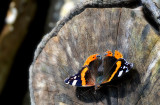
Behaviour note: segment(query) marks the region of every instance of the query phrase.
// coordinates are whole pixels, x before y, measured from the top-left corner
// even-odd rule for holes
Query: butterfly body
[[[96,89],[102,84],[108,83],[109,82],[124,75],[125,74],[133,67],[133,64],[127,62],[123,57],[123,56],[119,51],[115,50],[114,57],[111,51],[109,51],[105,52],[105,56],[103,60],[102,61],[102,57],[98,54],[94,54],[88,57],[81,70],[76,74],[70,77],[65,80],[65,83],[68,84],[79,87],[86,87],[95,86],[95,90]]]

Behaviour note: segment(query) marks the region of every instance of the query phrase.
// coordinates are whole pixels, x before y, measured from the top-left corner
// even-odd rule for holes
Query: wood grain
[[[122,8],[103,8],[99,9],[95,8],[87,8],[81,13],[75,16],[62,26],[59,31],[52,31],[53,34],[57,33],[57,35],[50,38],[48,40],[41,52],[37,57],[33,63],[30,68],[30,91],[32,104],[41,105],[57,105],[61,104],[68,105],[84,104],[89,105],[95,104],[102,105],[100,104],[109,105],[132,105],[136,104],[141,105],[151,104],[156,105],[160,102],[159,83],[160,71],[160,41],[159,37],[152,28],[146,21],[141,13],[141,11],[137,10]],[[123,53],[125,59],[129,62],[133,63],[134,67],[130,73],[119,80],[118,81],[114,81],[104,86],[99,90],[95,94],[93,88],[78,88],[67,85],[64,83],[64,79],[76,73],[80,69],[84,62],[87,57],[92,54],[97,53],[103,54],[107,50],[118,50]],[[45,39],[49,38],[46,35],[44,38]]]

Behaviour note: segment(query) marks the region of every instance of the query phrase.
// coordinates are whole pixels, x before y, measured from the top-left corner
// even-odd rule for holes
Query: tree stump
[[[44,36],[44,37],[36,49],[34,59],[32,64],[30,67],[30,81],[29,79],[31,101],[32,105],[77,105],[90,105],[94,104],[103,105],[136,105],[134,104],[143,105],[156,105],[160,104],[160,78],[160,38],[157,33],[158,30],[154,29],[146,20],[145,15],[143,15],[144,11],[140,9],[133,9],[133,6],[137,7],[137,4],[131,5],[132,9],[130,8],[122,8],[131,3],[135,2],[135,0],[120,0],[123,2],[116,1],[112,1],[109,3],[101,0],[97,1],[93,0],[94,1],[85,2],[77,6],[70,14],[60,21],[54,29],[48,34]],[[82,67],[84,62],[89,55],[97,53],[103,55],[106,50],[119,50],[124,56],[126,60],[134,65],[132,70],[125,76],[119,80],[113,81],[107,84],[101,88],[95,93],[94,88],[79,88],[67,85],[64,83],[64,79],[78,72]],[[117,8],[104,8],[106,7],[119,7]]]

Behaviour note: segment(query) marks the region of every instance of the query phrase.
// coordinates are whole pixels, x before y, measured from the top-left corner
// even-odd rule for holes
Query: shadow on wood
[[[131,93],[132,92],[134,92],[140,83],[140,78],[138,73],[137,70],[131,70],[131,71],[119,79],[114,80],[109,83],[105,84],[102,85],[101,88],[95,91],[95,88],[93,87],[87,87],[89,88],[83,87],[77,87],[76,90],[76,95],[78,99],[84,102],[88,103],[97,102],[95,103],[99,102],[106,103],[102,101],[105,99],[106,99],[108,103],[108,105],[111,105],[111,97],[117,98],[115,97],[123,98],[127,95]]]

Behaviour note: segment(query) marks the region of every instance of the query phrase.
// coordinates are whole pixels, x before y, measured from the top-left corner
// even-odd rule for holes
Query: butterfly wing
[[[85,87],[94,86],[95,84],[95,80],[97,73],[98,68],[101,64],[102,60],[101,56],[98,54],[94,54],[90,56],[89,56],[84,64],[84,65],[80,71],[76,74],[75,75],[70,77],[65,80],[65,83],[68,84],[75,86],[77,86],[81,87],[81,86]]]
[[[78,73],[68,78],[66,78],[64,82],[67,84],[69,84],[75,86],[82,86],[82,82],[81,77],[82,72],[83,72],[89,69],[87,67],[83,67]]]
[[[104,68],[103,75],[103,79],[101,79],[101,83],[103,84],[109,82],[113,79],[117,77],[120,77],[126,73],[132,68],[133,64],[129,64],[123,57],[123,56],[119,51],[115,50],[115,52],[114,57],[111,51],[107,51],[105,55],[105,57],[103,61],[103,70]]]

